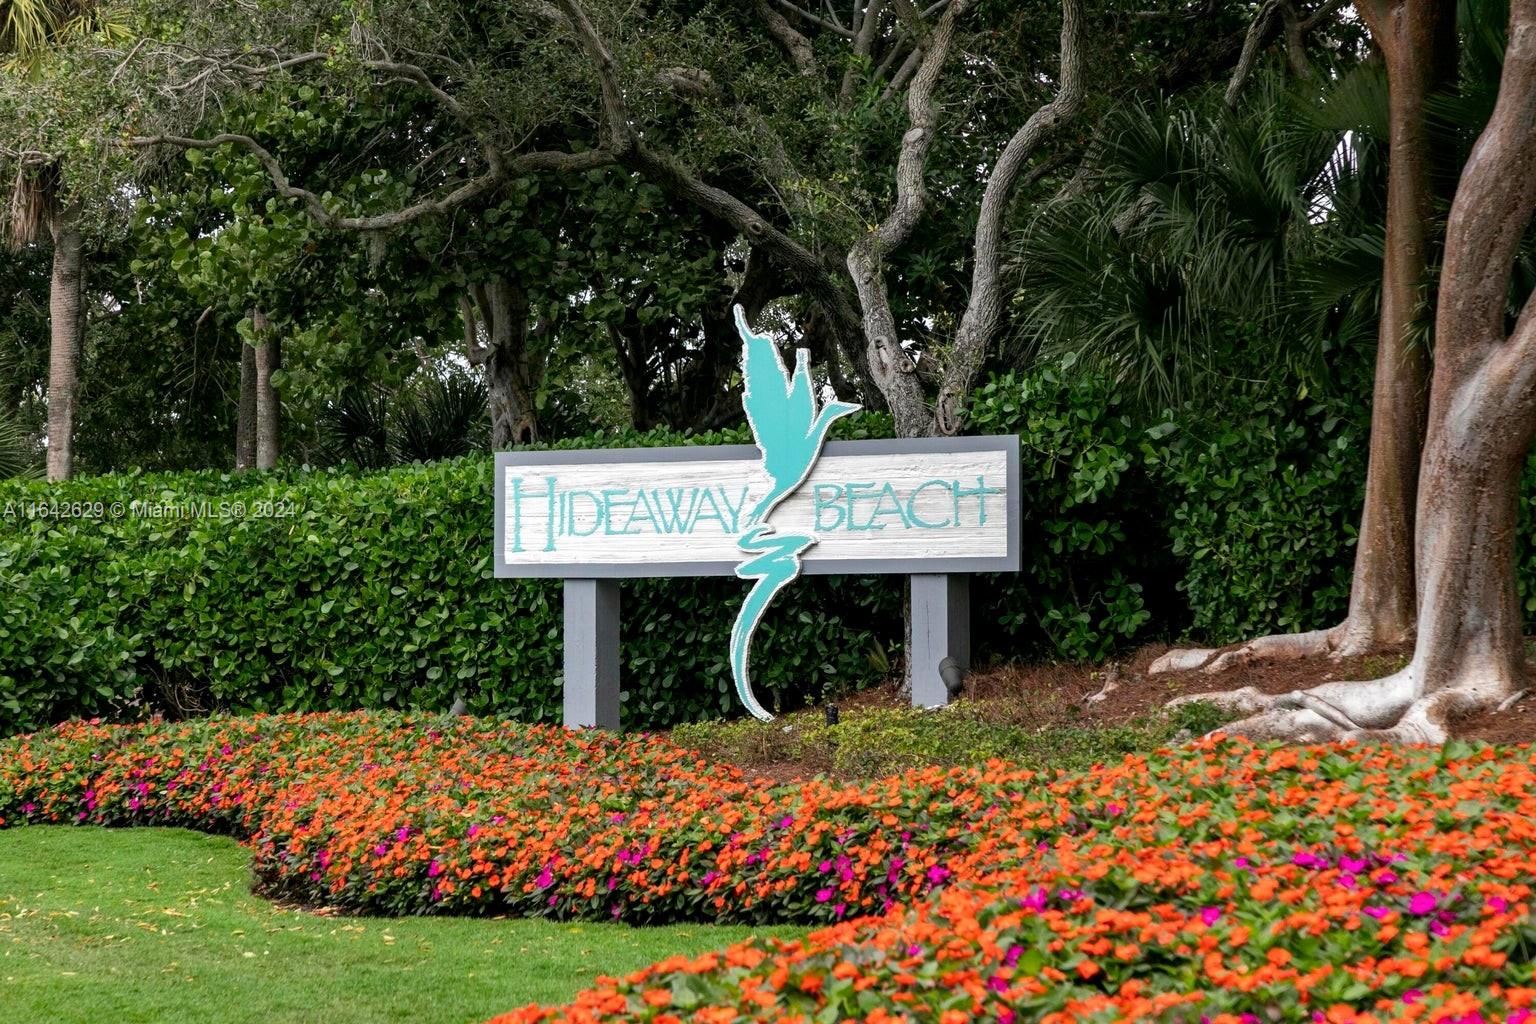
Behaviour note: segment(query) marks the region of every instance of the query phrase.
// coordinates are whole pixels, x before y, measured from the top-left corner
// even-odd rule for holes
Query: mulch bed
[[[1212,675],[1196,670],[1147,675],[1147,669],[1169,646],[1158,644],[1145,647],[1117,663],[1092,664],[1004,665],[973,674],[967,681],[966,699],[995,703],[999,713],[1011,721],[1044,727],[1123,724],[1155,713],[1174,697],[1253,686],[1266,693],[1285,693],[1331,681],[1380,678],[1404,666],[1412,650],[1407,648],[1336,661],[1326,658],[1257,662]],[[1453,734],[1458,738],[1499,743],[1524,743],[1536,739],[1536,698],[1535,694],[1506,711],[1481,713],[1454,724]],[[893,684],[863,693],[844,705],[895,704],[902,702]],[[1112,665],[1117,669],[1117,686],[1104,701],[1085,706],[1084,699],[1099,692]]]

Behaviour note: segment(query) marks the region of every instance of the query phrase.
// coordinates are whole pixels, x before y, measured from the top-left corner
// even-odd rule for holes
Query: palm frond
[[[432,378],[423,383],[395,413],[389,451],[396,462],[431,461],[456,457],[484,447],[488,410],[488,396],[484,381],[467,373],[455,372],[440,378]]]

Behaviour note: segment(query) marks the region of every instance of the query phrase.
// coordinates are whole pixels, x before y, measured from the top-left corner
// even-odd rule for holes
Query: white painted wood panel
[[[750,459],[696,460],[502,466],[502,556],[508,567],[549,565],[636,566],[690,562],[739,562],[743,556],[736,539],[748,528],[752,508],[769,486],[758,462]],[[806,552],[806,563],[903,559],[1003,558],[1009,553],[1008,451],[1000,450],[894,454],[824,455],[800,489],[785,499],[767,518],[777,533],[813,534],[819,542]]]

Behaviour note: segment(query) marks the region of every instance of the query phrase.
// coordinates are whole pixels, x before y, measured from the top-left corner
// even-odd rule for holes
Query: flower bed
[[[799,943],[752,943],[693,961],[666,961],[623,981],[604,981],[563,1010],[523,1009],[500,1019],[510,1024],[556,1021],[894,1020],[1093,1021],[1142,1017],[1235,1024],[1290,1020],[1524,1021],[1536,996],[1531,890],[1536,865],[1536,777],[1531,749],[1260,748],[1212,742],[1052,780],[996,763],[973,770],[917,771],[864,785],[760,785],[655,738],[622,738],[456,720],[375,715],[320,715],[119,728],[75,724],[0,745],[0,824],[40,821],[186,825],[248,837],[263,888],[311,901],[381,912],[495,912],[603,919],[837,922]]]
[[[232,718],[151,727],[74,724],[0,743],[0,825],[28,822],[177,825],[236,835],[251,842],[259,887],[270,895],[373,913],[493,913],[632,921],[830,922],[888,908],[949,878],[969,850],[983,847],[979,790],[967,797],[937,773],[899,777],[865,790],[821,782],[781,789],[745,782],[736,769],[717,766],[656,737],[572,734],[558,728],[368,713]],[[955,789],[946,800],[933,799],[947,784]]]
[[[694,961],[665,961],[621,981],[606,978],[565,1009],[530,1008],[501,1016],[492,1024],[551,1024],[555,1022],[798,1020],[1062,1022],[1149,1019],[1225,1024],[1298,1021],[1522,1022],[1531,1016],[1536,930],[1530,915],[1531,884],[1536,876],[1536,781],[1530,749],[1437,751],[1350,747],[1265,749],[1233,743],[1208,743],[1054,782],[1044,800],[1021,792],[990,830],[1012,838],[1012,848],[909,907],[826,928],[797,943],[751,942]],[[995,766],[977,775],[978,788],[1004,775]]]

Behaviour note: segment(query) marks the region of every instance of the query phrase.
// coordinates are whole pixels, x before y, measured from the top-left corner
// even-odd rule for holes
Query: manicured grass
[[[838,725],[828,726],[820,708],[793,713],[765,723],[750,718],[681,725],[671,732],[672,740],[714,759],[747,768],[782,769],[786,764],[806,773],[824,772],[847,778],[873,778],[921,767],[978,766],[995,757],[1018,766],[1042,772],[1077,772],[1190,739],[1220,725],[1226,718],[1210,705],[1197,704],[1119,724],[1071,723],[1072,715],[1053,707],[1042,713],[1039,695],[1006,700],[964,701],[938,711],[880,706],[846,708]]]
[[[799,935],[805,929],[692,926],[649,928],[526,920],[329,917],[278,907],[249,893],[249,852],[231,840],[182,830],[33,826],[0,831],[0,1019],[9,1024],[84,1022],[327,1024],[398,1021],[423,1024],[480,1021],[513,1005],[566,1001],[600,974],[625,974],[673,954],[695,955],[756,934]]]

